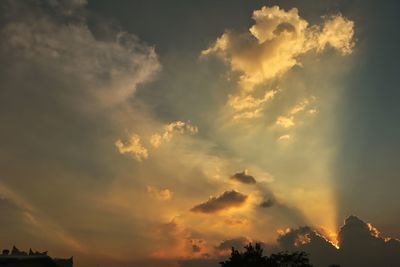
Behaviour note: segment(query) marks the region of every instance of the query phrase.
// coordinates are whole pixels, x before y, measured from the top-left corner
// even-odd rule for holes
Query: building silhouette
[[[73,267],[73,257],[66,259],[52,258],[47,255],[47,251],[43,252],[34,251],[31,249],[29,249],[29,253],[18,249],[17,247],[13,246],[12,250],[4,249],[0,257],[0,267]]]

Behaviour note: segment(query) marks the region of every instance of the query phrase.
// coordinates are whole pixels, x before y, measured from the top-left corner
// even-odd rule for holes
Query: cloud
[[[272,207],[275,203],[275,201],[271,198],[268,199],[263,201],[260,205],[260,207],[264,208],[268,208]]]
[[[298,103],[289,111],[289,115],[294,115],[300,112],[305,110],[306,107],[310,104],[310,100],[308,99],[304,99]],[[311,97],[312,100],[315,100],[315,97]]]
[[[14,237],[15,236],[8,237],[9,233],[14,230],[18,233],[22,231],[26,235],[30,236],[31,239],[39,236],[41,240],[47,241],[54,238],[56,242],[68,247],[72,248],[77,252],[82,252],[87,250],[86,246],[80,242],[77,238],[64,229],[61,225],[35,208],[25,199],[6,186],[0,180],[0,209],[3,214],[9,216],[5,216],[6,220],[4,222],[9,222],[11,223],[7,228],[7,234],[3,234],[5,239],[8,238],[11,242],[15,242],[14,238],[18,238],[18,236]],[[15,226],[18,229],[14,229]]]
[[[246,237],[238,237],[236,238],[230,239],[222,241],[216,248],[217,250],[222,251],[228,250],[230,251],[232,247],[236,248],[237,249],[242,249],[252,241]]]
[[[354,30],[354,22],[344,18],[341,14],[333,16],[327,18],[322,31],[319,36],[318,40],[319,44],[318,49],[320,51],[324,49],[328,45],[329,45],[339,51],[344,55],[352,53],[355,44],[353,40]]]
[[[228,218],[224,220],[224,223],[229,226],[234,226],[232,227],[238,226],[240,227],[245,226],[249,224],[249,221],[247,219],[243,218],[238,219],[236,218]]]
[[[234,190],[230,191],[226,191],[221,195],[217,197],[212,197],[208,200],[205,202],[195,206],[190,210],[193,212],[203,213],[210,214],[215,213],[220,211],[236,207],[238,207],[242,206],[245,202],[248,196],[242,194]]]
[[[287,134],[279,136],[278,141],[287,141],[291,139],[291,135]]]
[[[380,232],[370,224],[366,223],[355,216],[350,216],[345,220],[345,224],[341,228],[338,237],[339,245],[341,252],[342,261],[346,262],[346,266],[400,266],[400,240],[392,238],[381,237]]]
[[[234,119],[253,119],[261,116],[263,107],[268,100],[272,99],[274,95],[257,97],[253,96],[256,86],[278,79],[295,66],[301,66],[300,56],[312,51],[322,52],[329,46],[340,52],[341,55],[349,55],[353,50],[354,22],[347,19],[340,14],[325,17],[321,25],[311,25],[304,19],[300,17],[297,9],[293,8],[287,11],[276,6],[269,7],[265,6],[253,12],[254,25],[250,27],[248,32],[238,33],[234,31],[226,31],[208,48],[201,52],[201,56],[215,55],[227,64],[231,71],[238,74],[239,94],[229,96],[228,104],[234,111]],[[291,127],[291,116],[286,116],[285,127]]]
[[[50,75],[56,72],[61,73],[67,77],[73,77],[80,83],[80,89],[85,90],[81,95],[90,97],[103,107],[117,104],[125,100],[134,93],[138,85],[152,80],[160,69],[160,65],[154,48],[140,42],[135,35],[125,32],[118,32],[109,40],[98,40],[92,33],[82,17],[78,15],[78,11],[84,7],[85,1],[39,1],[48,11],[29,6],[29,3],[14,4],[16,12],[25,8],[33,11],[28,15],[19,15],[18,19],[9,21],[2,29],[2,42],[1,49],[6,53],[15,56],[17,60],[24,60],[34,63],[40,68],[51,69]],[[59,14],[63,19],[57,18]],[[67,23],[63,23],[64,18]],[[74,91],[70,88],[70,93]]]
[[[331,241],[336,237],[336,233],[330,233],[324,229],[305,226],[294,229],[287,229],[278,231],[279,235],[275,243],[268,243],[260,242],[266,254],[275,253],[282,251],[304,251],[309,255],[310,261],[313,266],[329,266],[333,265],[348,266],[363,266],[367,267],[386,266],[400,266],[400,240],[381,237],[379,231],[370,224],[363,221],[355,216],[350,216],[345,221],[338,234],[338,247]],[[250,242],[259,242],[243,236],[238,238],[227,239],[215,246],[216,253],[214,259],[220,259],[221,255],[225,255],[230,252],[231,247],[241,249]],[[198,266],[204,266],[200,264],[206,260],[198,260]]]
[[[229,105],[234,109],[238,111],[241,111],[249,109],[259,108],[263,104],[269,100],[273,99],[275,95],[278,91],[276,90],[273,90],[266,92],[262,98],[257,99],[250,95],[242,96],[235,96],[231,95],[229,96],[228,105]]]
[[[379,231],[374,227],[355,216],[350,216],[345,221],[338,234],[338,249],[329,239],[331,238],[321,229],[315,229],[311,227],[301,227],[297,229],[289,229],[281,233],[278,239],[278,243],[283,250],[301,250],[310,254],[311,263],[316,266],[327,266],[331,264],[338,264],[341,266],[364,266],[368,267],[379,266],[398,266],[400,263],[400,241],[396,239],[381,237]]]
[[[131,154],[134,158],[135,159],[140,162],[143,160],[148,158],[148,150],[144,147],[142,146],[140,136],[136,134],[132,134],[128,141],[124,142],[120,140],[115,141],[115,145],[120,153],[123,154]]]
[[[280,116],[276,119],[276,123],[278,126],[282,126],[284,128],[289,128],[294,126],[295,125],[294,118],[293,116]]]
[[[193,135],[197,133],[198,131],[198,127],[194,125],[189,121],[185,122],[181,121],[174,121],[164,126],[164,131],[161,133],[156,133],[152,135],[151,134],[150,141],[151,145],[156,148],[160,146],[162,142],[168,142],[172,139],[175,134],[182,134],[180,135],[186,134]]]
[[[193,125],[190,121],[186,122],[180,121],[174,121],[164,126],[164,130],[161,134],[157,133],[151,135],[149,139],[150,145],[155,149],[159,147],[163,142],[170,142],[174,135],[178,134],[182,135],[187,134],[192,135],[198,133],[198,127]],[[136,160],[140,162],[148,158],[149,156],[149,149],[142,144],[140,135],[133,133],[126,142],[119,139],[115,142],[115,145],[121,154],[131,154],[134,158]]]
[[[311,110],[310,108],[307,112],[308,114],[313,115],[317,113],[318,112],[317,109],[313,108]]]
[[[195,252],[196,253],[201,251],[201,247],[200,247],[197,245],[193,244],[192,246],[193,252]]]
[[[303,112],[306,112],[311,115],[312,115],[316,113],[316,109],[314,108],[310,108],[310,109],[306,111],[306,110],[312,103],[316,102],[316,98],[315,96],[311,96],[311,97],[303,99],[297,103],[288,111],[286,115],[282,115],[277,117],[275,124],[284,128],[290,128],[296,125],[295,119],[300,115],[305,113]]]
[[[150,196],[156,199],[166,201],[171,199],[173,195],[173,192],[168,189],[159,189],[155,187],[151,186],[147,186],[147,191]]]
[[[0,101],[0,117],[5,129],[0,133],[1,147],[0,155],[3,174],[0,182],[13,193],[12,200],[23,208],[24,223],[17,228],[8,227],[0,230],[3,239],[25,245],[39,245],[61,254],[88,253],[81,257],[86,259],[101,254],[106,258],[109,250],[119,251],[109,257],[121,257],[123,247],[118,239],[132,234],[126,225],[128,219],[134,213],[119,215],[95,204],[95,199],[110,188],[110,184],[124,176],[132,176],[132,169],[116,157],[114,144],[117,137],[125,128],[134,128],[124,122],[143,116],[144,110],[134,110],[135,93],[137,89],[156,78],[161,68],[155,49],[142,41],[135,35],[121,30],[115,31],[111,30],[104,34],[93,33],[97,23],[91,20],[90,13],[85,7],[85,1],[32,0],[24,1],[5,1],[0,2],[0,57],[2,63],[0,67],[0,85],[2,97]],[[145,159],[147,155],[137,136],[125,142],[116,142],[117,149],[138,159]],[[139,227],[138,220],[129,220],[129,227]],[[95,219],[108,217],[107,222]],[[60,203],[55,210],[53,203]],[[11,159],[14,164],[6,164]],[[143,125],[134,125],[138,128]]]
[[[254,184],[256,183],[256,179],[253,176],[249,175],[247,170],[242,171],[244,172],[240,172],[236,173],[229,178],[232,180],[233,180],[246,184]]]
[[[203,248],[205,244],[204,240],[200,239],[190,239],[190,243],[192,246],[192,250],[194,253],[198,253],[202,251],[205,248]]]
[[[233,118],[236,119],[248,119],[260,117],[262,114],[263,107],[265,103],[272,100],[278,92],[277,90],[270,90],[265,93],[263,97],[259,98],[256,98],[250,95],[230,95],[227,103],[236,113]]]
[[[239,85],[245,90],[249,91],[253,90],[254,86],[266,81],[277,78],[299,63],[298,57],[312,49],[316,49],[321,52],[328,44],[343,54],[347,54],[351,53],[353,47],[354,23],[339,15],[329,17],[325,18],[322,31],[319,26],[309,26],[308,22],[300,17],[296,8],[285,11],[277,6],[269,7],[263,7],[253,12],[253,17],[255,24],[251,27],[247,33],[226,32],[220,37],[215,42],[212,46],[202,52],[202,55],[206,55],[215,54],[231,66],[232,71],[236,71],[240,72]]]

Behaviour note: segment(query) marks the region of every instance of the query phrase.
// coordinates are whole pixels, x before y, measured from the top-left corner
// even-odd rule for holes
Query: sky
[[[306,250],[317,267],[337,263],[353,266],[395,265],[400,262],[400,232],[399,177],[400,125],[397,120],[400,113],[398,85],[400,81],[398,43],[400,39],[397,1],[326,0],[201,1],[123,0],[116,2],[101,0],[5,0],[0,3],[0,171],[0,247],[32,248],[59,257],[74,256],[75,266],[125,266],[158,267],[218,266],[218,260],[227,257],[231,246],[241,247],[250,242],[261,242],[266,252],[285,250]],[[365,259],[365,255],[374,255],[372,259]]]

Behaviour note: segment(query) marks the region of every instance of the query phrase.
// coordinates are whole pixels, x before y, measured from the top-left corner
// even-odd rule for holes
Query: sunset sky
[[[346,221],[350,225],[366,225],[374,238],[400,238],[399,153],[400,149],[399,60],[399,1],[331,0],[247,0],[191,1],[137,0],[133,1],[79,0],[5,0],[0,3],[0,232],[0,249],[15,246],[27,250],[31,247],[58,257],[74,256],[76,267],[108,266],[169,267],[203,266],[227,255],[232,244],[240,246],[248,242],[263,242],[267,251],[283,247],[285,237],[298,232],[296,242],[311,243],[309,229],[328,243],[338,245],[337,234],[348,215],[357,215]]]

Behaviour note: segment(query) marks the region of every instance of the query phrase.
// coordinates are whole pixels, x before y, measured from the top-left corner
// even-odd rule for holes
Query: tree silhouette
[[[268,262],[266,266],[271,267],[312,267],[312,266],[309,262],[308,255],[304,252],[295,252],[291,253],[285,252],[281,252],[277,254],[273,254],[272,253],[270,257],[268,257],[267,262]]]
[[[232,251],[229,260],[220,262],[221,267],[312,267],[307,256],[306,252],[296,252],[292,253],[286,252],[281,252],[277,254],[272,254],[268,257],[269,256],[263,256],[263,250],[260,244],[256,243],[253,247],[251,243],[244,247],[246,251],[241,252],[232,247]]]

